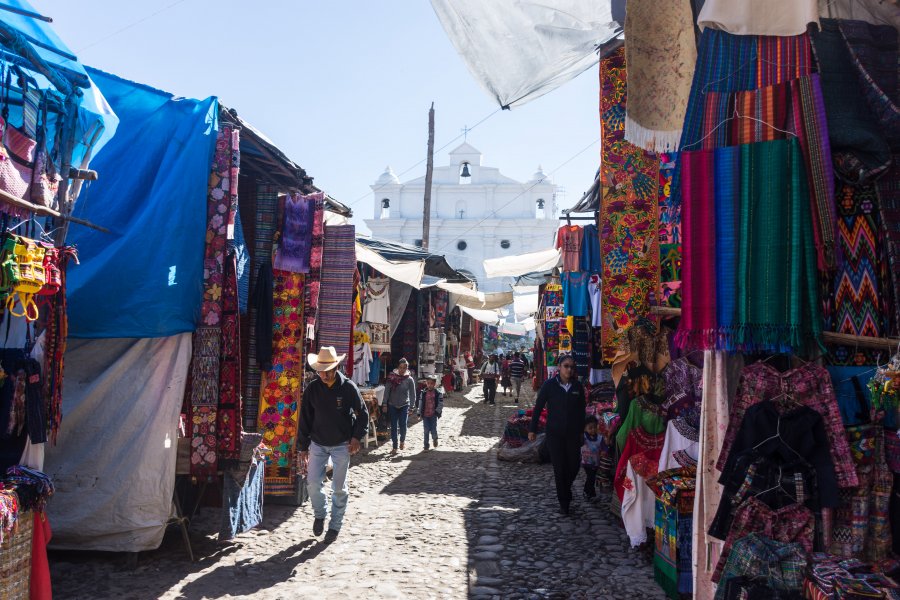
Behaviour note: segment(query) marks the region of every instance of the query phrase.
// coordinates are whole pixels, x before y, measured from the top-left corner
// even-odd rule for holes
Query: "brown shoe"
[[[405,442],[400,442],[399,448],[400,450],[404,450],[405,448]]]
[[[436,438],[433,442],[433,445],[436,449],[438,446],[438,441]]]
[[[396,456],[398,452],[399,451],[395,448],[393,448],[390,453],[391,456]]]

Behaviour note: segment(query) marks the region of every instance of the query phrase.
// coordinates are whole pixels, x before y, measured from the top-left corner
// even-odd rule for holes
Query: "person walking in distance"
[[[483,382],[483,391],[486,403],[493,405],[495,401],[498,379],[500,375],[500,365],[495,355],[490,355],[487,361],[482,365],[481,374]]]
[[[521,388],[523,380],[526,375],[526,365],[519,352],[515,352],[509,366],[510,378],[513,390],[515,394],[515,403],[519,403]]]
[[[511,390],[512,386],[510,376],[510,360],[509,356],[499,355],[499,361],[501,365],[501,380],[500,384],[503,389],[503,394],[505,398]]]
[[[401,358],[398,363],[397,368],[388,375],[386,386],[385,404],[387,408],[391,426],[392,451],[390,456],[396,456],[398,448],[404,451],[409,412],[415,404],[416,398],[416,383],[409,371],[407,359]]]
[[[333,467],[331,516],[325,542],[331,542],[336,538],[341,528],[349,497],[347,477],[351,455],[356,454],[369,423],[368,411],[356,385],[336,369],[346,355],[337,355],[335,347],[325,346],[316,354],[309,354],[307,358],[309,364],[318,375],[303,392],[298,425],[299,456],[301,463],[307,463],[307,484],[314,515],[313,533],[317,536],[322,534],[327,511],[325,495],[323,491],[327,463],[330,457]]]
[[[546,443],[554,470],[555,485],[561,514],[568,515],[572,498],[571,487],[580,470],[581,460],[581,450],[584,440],[584,430],[586,403],[584,386],[576,379],[574,358],[570,355],[561,355],[558,361],[559,369],[558,374],[544,382],[539,391],[535,403],[529,435],[530,442],[535,439],[541,414],[545,406],[547,410],[546,429]]]
[[[437,379],[437,375],[428,375],[426,379],[426,388],[420,391],[417,398],[416,407],[418,413],[422,419],[424,430],[424,450],[429,451],[429,435],[431,435],[434,447],[438,448],[438,439],[437,428],[438,420],[441,416],[443,407],[443,393],[436,388]]]
[[[584,437],[584,442],[581,451],[581,463],[585,473],[585,480],[583,492],[583,496],[585,500],[592,501],[596,499],[596,482],[599,462],[600,449],[602,444],[602,438],[598,435],[597,420],[594,416],[585,416]]]

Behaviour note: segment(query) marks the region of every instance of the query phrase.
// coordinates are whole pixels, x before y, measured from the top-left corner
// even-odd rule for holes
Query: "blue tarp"
[[[112,230],[109,234],[77,226],[70,227],[68,241],[76,245],[83,264],[70,266],[68,280],[69,336],[83,338],[160,337],[195,330],[202,294],[207,188],[218,123],[218,101],[214,96],[203,100],[175,98],[171,94],[88,68],[89,73],[120,119],[116,135],[90,164],[100,175],[100,179],[83,189],[73,214]]]
[[[31,45],[39,56],[52,67],[67,71],[83,81],[80,86],[84,95],[81,100],[72,165],[82,168],[85,156],[89,150],[96,154],[114,135],[119,120],[98,88],[91,82],[84,66],[76,59],[71,51],[46,22],[8,10],[0,10],[0,20],[18,31]],[[36,13],[35,9],[25,0],[2,0],[1,5],[29,12]],[[34,70],[26,69],[27,73],[33,77],[41,89],[53,88],[48,80]],[[10,109],[10,123],[21,125],[21,107],[13,105]],[[56,127],[56,117],[52,112],[48,119],[48,129],[51,133],[48,142],[52,147],[53,139],[52,133]]]

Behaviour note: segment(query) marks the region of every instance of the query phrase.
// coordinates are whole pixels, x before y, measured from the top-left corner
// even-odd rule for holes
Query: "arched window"
[[[384,197],[381,201],[381,210],[380,219],[386,219],[390,217],[390,199]]]
[[[461,166],[459,177],[459,184],[462,185],[470,184],[472,180],[472,176],[470,170],[470,166],[468,162],[463,162]]]

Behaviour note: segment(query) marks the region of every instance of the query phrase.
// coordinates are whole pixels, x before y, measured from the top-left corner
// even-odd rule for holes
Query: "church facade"
[[[499,169],[482,164],[482,153],[466,142],[449,153],[449,165],[435,166],[433,172],[429,250],[436,254],[445,255],[451,265],[474,276],[478,283],[478,290],[486,292],[509,291],[512,278],[485,278],[482,260],[546,249],[554,244],[558,223],[556,217],[558,188],[540,168],[528,182],[519,182],[500,173]],[[374,217],[365,222],[376,238],[416,245],[421,245],[425,176],[403,183],[388,167],[373,185]]]

